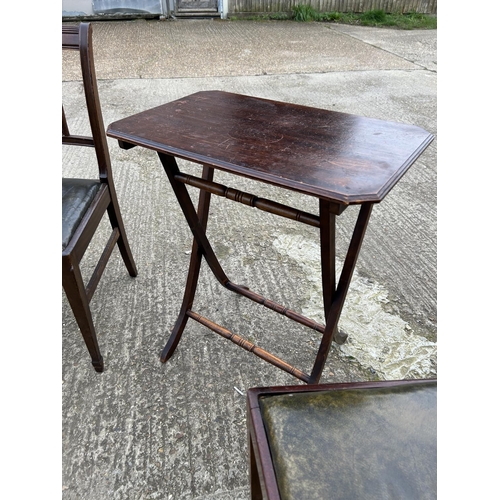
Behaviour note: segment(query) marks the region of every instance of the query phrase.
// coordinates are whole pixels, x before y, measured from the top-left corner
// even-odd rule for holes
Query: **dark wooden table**
[[[373,205],[382,200],[434,138],[420,127],[218,91],[200,92],[112,123],[108,128],[107,136],[118,139],[121,148],[141,146],[157,152],[194,237],[193,248],[184,297],[179,316],[161,356],[163,363],[171,357],[181,337],[188,318],[192,318],[245,349],[309,384],[319,382],[333,339],[339,344],[345,341],[346,335],[338,329],[338,323]],[[205,233],[211,194],[219,196],[318,228],[320,233],[323,298],[325,325],[319,324],[248,289],[229,280],[221,266]],[[322,339],[311,373],[306,373],[192,310],[202,258],[203,257],[221,285],[293,320],[322,333]],[[308,213],[213,182],[215,168],[220,170],[312,196],[319,200],[319,215]],[[337,284],[335,273],[335,219],[350,205],[361,205],[341,274]],[[175,157],[203,165],[201,177],[187,175],[179,170]],[[200,188],[200,195],[196,211],[185,185]]]

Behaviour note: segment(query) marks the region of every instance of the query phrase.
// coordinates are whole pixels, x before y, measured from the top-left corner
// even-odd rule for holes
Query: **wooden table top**
[[[435,137],[419,127],[275,101],[219,91],[206,91],[196,93],[115,122],[108,127],[107,136],[118,139],[123,147],[129,145],[140,146],[243,176],[343,204],[351,204],[381,201]]]

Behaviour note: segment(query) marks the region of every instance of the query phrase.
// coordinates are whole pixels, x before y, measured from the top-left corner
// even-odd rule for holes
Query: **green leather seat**
[[[431,380],[428,384],[364,389],[360,388],[263,396],[258,398],[281,498],[310,500],[317,499],[361,499],[365,500],[408,499],[422,500],[437,498],[437,412],[436,407],[437,383]]]
[[[94,199],[102,183],[97,180],[62,178],[62,251],[66,248],[87,210]]]

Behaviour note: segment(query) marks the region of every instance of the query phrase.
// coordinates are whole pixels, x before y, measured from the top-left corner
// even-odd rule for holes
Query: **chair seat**
[[[62,251],[66,248],[84,215],[98,191],[101,184],[99,180],[62,178]]]
[[[281,498],[288,499],[424,499],[436,498],[437,482],[436,405],[437,383],[414,386],[370,389],[350,389],[330,391],[306,392],[260,397],[259,401]]]

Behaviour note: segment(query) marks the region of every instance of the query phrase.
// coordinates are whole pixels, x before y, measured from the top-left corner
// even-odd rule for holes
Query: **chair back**
[[[68,145],[86,146],[95,148],[101,182],[109,183],[111,179],[111,164],[97,87],[97,83],[94,62],[92,40],[92,27],[90,23],[81,23],[77,25],[63,25],[62,30],[62,50],[79,50],[81,66],[83,85],[92,137],[76,135],[70,133],[63,105],[62,112],[62,143]]]

